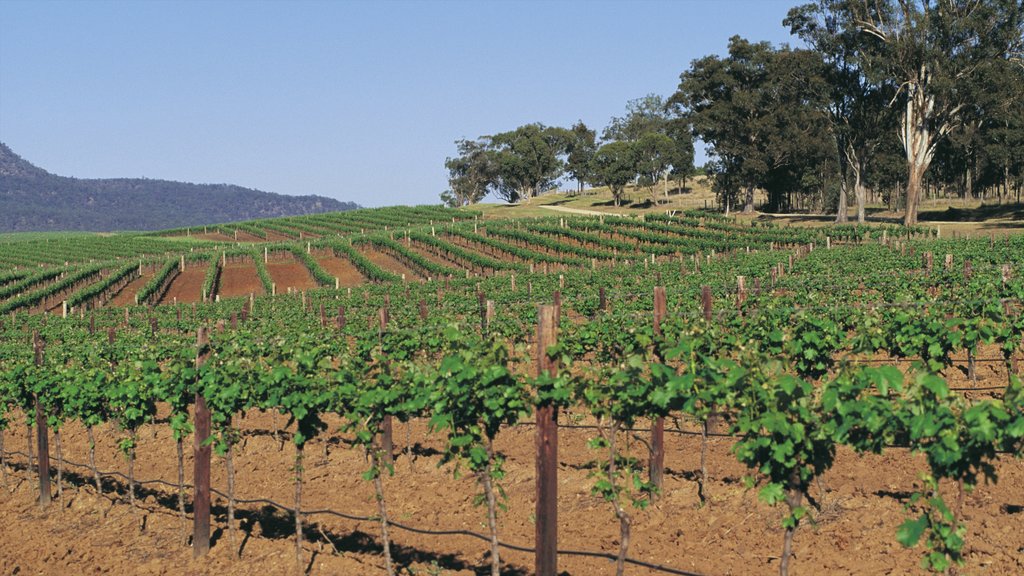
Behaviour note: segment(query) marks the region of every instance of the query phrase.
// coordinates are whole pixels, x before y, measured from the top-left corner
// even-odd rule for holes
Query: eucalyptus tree
[[[666,177],[665,193],[667,197],[667,175],[669,170],[675,162],[676,147],[672,139],[665,134],[658,132],[646,132],[638,140],[632,143],[635,166],[635,172],[638,177],[638,184],[649,189],[652,199],[656,201],[655,194],[655,186],[662,177]]]
[[[612,141],[636,142],[646,133],[665,133],[666,127],[670,120],[666,104],[661,96],[652,93],[640,98],[628,101],[626,107],[626,114],[621,117],[613,117],[602,133],[602,139],[607,142]]]
[[[715,161],[711,165],[716,171],[716,183],[727,209],[742,197],[743,212],[754,211],[754,189],[775,183],[787,183],[769,190],[771,206],[780,206],[783,194],[796,178],[781,178],[781,174],[806,172],[808,164],[820,163],[820,135],[823,119],[820,106],[825,87],[816,55],[804,50],[776,49],[766,42],[752,43],[738,36],[730,39],[727,58],[711,55],[694,61],[689,69],[681,74],[681,83],[669,102],[684,111],[694,133],[706,143]]]
[[[593,161],[596,182],[609,188],[612,194],[616,208],[620,206],[623,198],[626,185],[634,181],[637,177],[636,162],[634,147],[627,142],[621,141],[615,141],[602,145],[596,152]]]
[[[592,182],[594,174],[592,162],[597,150],[596,131],[587,127],[582,121],[578,121],[569,131],[569,137],[567,149],[566,170],[577,182],[578,192],[582,193],[584,182]]]
[[[511,203],[530,199],[552,188],[564,172],[565,164],[563,158],[567,153],[570,134],[566,129],[536,123],[521,126],[511,131],[497,134],[489,137],[490,146],[495,164],[494,190],[499,197]]]
[[[654,185],[664,178],[666,201],[668,193],[667,181],[669,174],[684,179],[693,172],[693,140],[687,121],[680,116],[679,108],[665,101],[661,96],[653,93],[627,103],[625,116],[612,118],[602,135],[605,142],[616,141],[628,142],[633,146],[637,169],[638,184],[649,189],[654,198]]]
[[[905,225],[916,224],[924,179],[940,142],[964,122],[972,101],[972,87],[980,82],[985,69],[998,61],[1019,60],[1024,44],[1022,29],[1023,8],[1018,0],[989,0],[984,2],[952,0],[882,0],[871,2],[846,0],[827,3],[820,12],[826,18],[834,18],[859,34],[862,67],[867,77],[875,83],[891,83],[897,88],[893,103],[900,111],[897,132],[904,148],[907,176]]]
[[[449,173],[449,190],[442,194],[442,199],[449,207],[462,207],[480,202],[486,195],[496,176],[496,164],[493,152],[489,150],[486,140],[467,140],[463,139],[456,142],[459,155],[453,158],[449,157],[445,162],[445,166]]]
[[[853,26],[837,17],[835,8],[843,0],[819,0],[791,9],[784,23],[813,50],[820,54],[823,63],[822,74],[829,87],[824,104],[827,115],[829,134],[833,140],[839,171],[839,194],[836,222],[848,222],[848,197],[851,186],[855,200],[857,222],[864,222],[866,195],[865,177],[869,165],[881,141],[882,132],[894,126],[895,119],[886,105],[893,95],[895,89],[887,82],[877,84],[868,80],[861,67],[862,55],[857,31]]]

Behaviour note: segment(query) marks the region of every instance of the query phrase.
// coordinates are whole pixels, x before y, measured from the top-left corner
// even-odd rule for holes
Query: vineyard
[[[934,228],[880,226],[789,227],[738,221],[699,211],[640,217],[592,216],[491,220],[471,211],[419,207],[363,210],[134,235],[46,238],[4,243],[0,265],[0,455],[5,573],[90,568],[113,573],[518,574],[626,574],[1019,573],[1024,570],[1024,347],[1024,237],[945,238]]]

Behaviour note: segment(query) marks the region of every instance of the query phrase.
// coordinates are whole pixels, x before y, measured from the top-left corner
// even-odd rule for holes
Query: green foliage
[[[920,492],[915,493],[907,505],[907,511],[923,507],[924,511],[917,518],[906,520],[897,531],[896,540],[906,547],[915,547],[926,533],[925,542],[926,553],[921,562],[921,567],[932,572],[947,573],[951,567],[963,565],[962,551],[966,532],[965,526],[957,521],[953,513],[938,493],[938,483],[933,477],[925,475],[924,480],[930,496],[926,496]]]

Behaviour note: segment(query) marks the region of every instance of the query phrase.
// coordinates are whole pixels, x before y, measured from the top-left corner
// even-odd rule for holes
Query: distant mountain
[[[0,142],[0,232],[72,230],[106,231],[121,230],[152,230],[212,224],[243,220],[356,209],[359,205],[319,196],[288,196],[224,184],[197,184],[141,178],[80,179],[55,175],[24,160]]]

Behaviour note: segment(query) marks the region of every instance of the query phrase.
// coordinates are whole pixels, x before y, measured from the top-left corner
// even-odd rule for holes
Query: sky
[[[627,102],[650,93],[670,97],[691,60],[710,54],[724,54],[731,35],[775,43],[794,42],[780,22],[799,0],[542,1],[198,1],[0,0],[0,140],[28,161],[57,174],[82,178],[143,177],[202,183],[229,183],[287,195],[316,194],[369,206],[439,203],[439,194],[448,187],[444,159],[456,153],[454,141],[510,130],[530,122],[569,127],[579,119],[600,132],[613,116],[622,116]]]

